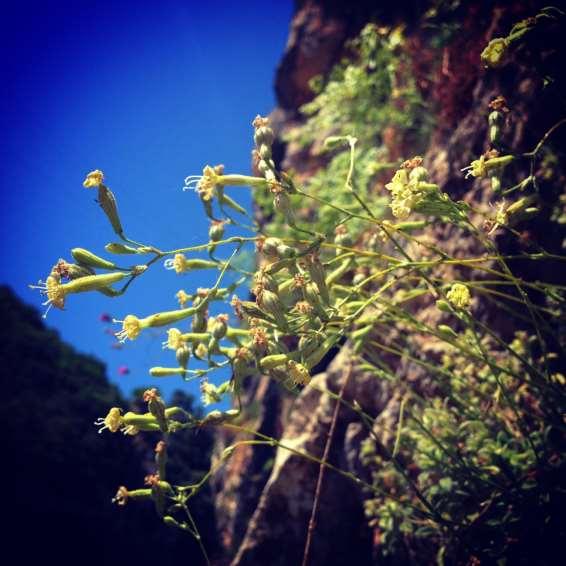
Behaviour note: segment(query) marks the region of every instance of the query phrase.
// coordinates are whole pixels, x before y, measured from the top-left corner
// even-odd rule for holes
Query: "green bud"
[[[261,370],[266,371],[282,366],[286,365],[288,358],[286,354],[274,354],[263,357],[259,362],[259,366]]]
[[[92,275],[83,277],[73,280],[68,283],[61,285],[61,290],[66,294],[92,291],[93,290],[101,290],[127,277],[130,274],[123,272],[117,272],[119,273],[114,273],[99,275]]]
[[[186,370],[182,367],[173,368],[161,367],[152,367],[149,371],[150,375],[154,377],[164,377],[176,375],[180,375],[184,377],[186,374]]]
[[[263,161],[264,160],[270,160],[272,157],[272,151],[270,146],[265,144],[260,146],[259,150],[259,154]]]
[[[261,146],[272,146],[274,139],[274,133],[271,127],[267,126],[261,126],[255,130],[254,137],[254,141],[257,147],[261,150]]]
[[[331,150],[335,149],[339,147],[347,146],[349,143],[349,136],[328,136],[324,141],[323,146],[324,150]]]
[[[107,252],[119,255],[134,254],[140,253],[138,249],[119,243],[109,243],[104,247]]]
[[[500,67],[504,64],[506,57],[509,43],[507,39],[499,37],[492,39],[482,52],[480,56],[482,63],[487,67],[492,68],[496,68]]]
[[[298,253],[296,249],[292,247],[285,244],[280,244],[282,245],[277,246],[276,252],[278,257],[282,259],[290,259],[296,257]]]
[[[211,242],[216,242],[222,239],[224,235],[224,227],[225,223],[222,221],[213,221],[210,226],[209,231],[209,238]]]
[[[268,290],[264,290],[258,298],[258,302],[261,308],[274,317],[278,326],[283,329],[287,329],[287,322],[285,316],[285,310],[284,306],[276,294]]]
[[[71,250],[72,257],[80,264],[96,268],[111,270],[117,269],[117,266],[113,263],[100,257],[85,249],[81,248],[75,248]]]
[[[176,349],[176,359],[179,364],[180,368],[186,369],[190,358],[190,349],[186,344],[182,344],[181,346]]]
[[[446,325],[440,324],[437,328],[440,334],[449,339],[456,339],[458,338],[458,334],[450,327]]]
[[[270,237],[264,240],[262,244],[261,251],[266,255],[271,256],[278,257],[278,253],[277,250],[278,246],[283,245],[283,241],[278,238]]]
[[[452,312],[452,308],[448,302],[445,300],[441,299],[436,301],[436,304],[437,308],[443,312],[450,313]]]

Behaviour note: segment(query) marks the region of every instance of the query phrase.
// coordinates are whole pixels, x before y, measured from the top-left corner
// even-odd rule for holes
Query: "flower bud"
[[[165,404],[162,398],[158,394],[157,389],[153,388],[145,391],[143,395],[143,400],[148,403],[149,412],[154,416],[157,421],[162,432],[168,432],[168,427],[167,418],[165,412]]]
[[[109,243],[105,245],[105,249],[107,252],[119,255],[131,254],[135,254],[139,253],[139,250],[130,246],[125,245],[121,243]]]
[[[190,357],[190,348],[185,344],[183,344],[176,349],[176,358],[179,365],[182,369],[187,369],[188,364]]]
[[[282,303],[276,294],[268,290],[264,290],[261,295],[261,300],[258,296],[258,303],[260,307],[273,316],[278,326],[283,329],[287,329],[287,324],[285,316],[285,309]]]
[[[149,372],[152,377],[165,377],[177,375],[186,376],[186,370],[182,367],[173,368],[161,367],[156,366],[149,369]]]
[[[212,334],[215,339],[218,340],[222,339],[226,334],[227,330],[228,315],[222,314],[216,317],[212,327]]]
[[[261,370],[266,371],[282,366],[286,365],[288,358],[286,354],[274,354],[263,357],[259,362],[259,366]]]
[[[80,264],[96,268],[111,270],[117,269],[117,266],[113,263],[100,257],[85,249],[81,248],[75,248],[71,250],[72,257]]]
[[[116,200],[112,191],[103,185],[98,186],[98,202],[109,220],[114,231],[121,237],[123,237],[123,230],[118,213]]]
[[[224,234],[224,230],[225,222],[223,221],[212,221],[209,230],[209,237],[210,241],[215,242],[219,241],[223,238]]]
[[[504,64],[506,57],[509,43],[507,39],[499,37],[492,39],[482,52],[480,56],[482,63],[487,67],[492,68],[496,68],[500,67]]]
[[[284,243],[278,238],[271,237],[264,239],[261,245],[261,249],[259,251],[263,252],[265,255],[269,256],[278,257],[278,253],[277,250],[278,246],[282,245]]]
[[[440,333],[446,338],[452,340],[456,339],[458,338],[458,334],[450,327],[446,325],[442,324],[440,324],[437,328],[439,332]]]

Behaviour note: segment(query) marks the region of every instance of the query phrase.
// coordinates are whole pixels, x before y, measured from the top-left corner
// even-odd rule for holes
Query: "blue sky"
[[[107,184],[116,194],[123,225],[131,238],[169,249],[206,242],[208,226],[195,193],[181,191],[186,175],[200,173],[205,164],[224,163],[228,172],[249,173],[253,140],[251,122],[256,114],[267,114],[274,106],[273,81],[276,66],[284,50],[292,8],[292,1],[260,2],[165,0],[153,3],[125,2],[75,2],[23,2],[6,4],[0,26],[1,77],[0,98],[2,212],[0,282],[9,284],[27,302],[40,306],[41,296],[26,286],[46,277],[59,257],[71,260],[70,249],[79,246],[103,255],[105,243],[118,240],[95,201],[95,193],[81,187],[86,173],[97,168],[104,170]],[[161,349],[162,333],[148,332],[119,350],[111,346],[115,341],[98,318],[105,312],[119,319],[130,313],[142,316],[176,307],[175,292],[213,285],[214,272],[178,276],[158,265],[134,283],[126,295],[113,300],[96,293],[69,296],[65,312],[52,309],[46,321],[80,351],[93,354],[107,364],[109,377],[127,393],[135,386],[158,386],[165,395],[181,386],[198,395],[198,383],[184,384],[179,378],[155,379],[146,374],[151,365],[174,365],[174,354]],[[250,207],[248,190],[235,188],[230,195]],[[119,376],[118,367],[129,366],[130,376]]]

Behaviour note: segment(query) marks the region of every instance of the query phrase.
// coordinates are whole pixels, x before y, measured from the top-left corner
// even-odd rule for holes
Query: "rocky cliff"
[[[497,95],[505,96],[512,111],[508,127],[509,150],[532,148],[563,111],[557,88],[545,90],[545,72],[532,72],[533,67],[557,70],[556,37],[546,37],[551,46],[547,51],[525,50],[500,71],[481,68],[480,53],[491,38],[506,33],[514,22],[537,12],[538,2],[499,3],[465,2],[398,2],[381,7],[374,2],[349,3],[325,0],[297,1],[286,48],[275,79],[278,106],[271,115],[280,139],[304,119],[299,108],[314,97],[308,82],[317,75],[327,76],[336,62],[349,56],[348,39],[355,37],[368,21],[384,27],[403,26],[406,39],[404,46],[419,93],[426,105],[432,124],[424,152],[424,163],[442,190],[456,199],[487,203],[490,197],[485,184],[466,181],[460,171],[486,149],[487,106]],[[320,466],[288,451],[241,447],[213,479],[218,523],[226,555],[233,566],[300,564]],[[345,344],[336,357],[313,378],[311,386],[294,396],[266,377],[248,380],[244,405],[249,407],[246,426],[280,439],[284,445],[322,457],[336,401],[322,389],[339,394],[351,360],[351,345]],[[322,487],[319,516],[311,554],[311,564],[373,564],[380,541],[379,528],[367,526],[363,504],[368,495],[349,479],[329,469]],[[396,389],[355,367],[344,391],[344,400],[357,403],[368,413],[378,417],[375,428],[387,445],[384,423],[396,420],[401,399]],[[360,447],[367,434],[353,410],[339,409],[329,459],[330,463],[364,477],[359,457]],[[293,169],[299,181],[307,179],[325,163],[315,148],[279,141],[274,154],[283,169]],[[560,193],[549,189],[542,215],[523,228],[525,250],[534,243],[559,252],[564,233],[546,227]],[[474,252],[475,243],[451,226],[431,226],[421,238],[442,242],[449,254],[461,257]],[[381,133],[391,161],[411,157],[412,130],[392,127]],[[426,395],[426,372],[408,362],[394,362],[409,380],[421,381]],[[514,329],[501,314],[486,310],[481,314],[510,338]],[[441,322],[437,311],[424,301],[418,314],[433,325]],[[225,431],[217,440],[217,454],[239,436]],[[557,281],[564,278],[550,261],[541,267]],[[512,253],[518,244],[501,235],[498,243]],[[519,277],[534,277],[523,263],[513,264]],[[384,189],[379,177],[374,186],[376,197]],[[421,563],[406,557],[395,562]],[[558,186],[564,179],[560,170],[556,176]],[[444,33],[449,38],[439,43],[438,37]],[[430,26],[432,10],[436,26]],[[444,276],[452,276],[448,267]]]

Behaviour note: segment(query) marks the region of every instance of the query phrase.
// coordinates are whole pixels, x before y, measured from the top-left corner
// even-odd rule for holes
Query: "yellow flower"
[[[133,340],[137,338],[142,330],[143,326],[140,320],[134,315],[127,315],[123,321],[115,320],[113,322],[122,322],[122,331],[115,333],[120,342],[123,342],[127,339]]]
[[[178,253],[180,254],[175,254],[172,265],[174,270],[177,274],[184,273],[187,269],[187,259],[184,254]]]
[[[163,343],[164,348],[167,348],[175,351],[182,346],[184,342],[181,338],[182,334],[181,331],[176,328],[172,328],[167,331],[168,335],[168,340]]]
[[[87,174],[85,181],[83,183],[84,188],[92,188],[97,187],[103,184],[104,179],[104,175],[102,171],[98,170],[95,170]]]
[[[127,503],[129,497],[129,493],[126,487],[124,486],[120,486],[115,496],[112,500],[113,503],[117,503],[118,505],[123,506]]]
[[[195,189],[204,200],[209,200],[213,197],[214,189],[218,181],[218,177],[222,174],[222,170],[217,166],[216,168],[206,165],[203,170],[202,175],[194,175],[188,176],[185,180],[185,185],[183,190],[188,190]]]
[[[446,296],[448,300],[451,304],[457,308],[462,309],[468,309],[471,305],[471,295],[469,290],[467,286],[463,284],[459,283],[454,283],[451,287]]]
[[[188,301],[190,300],[190,296],[183,290],[179,290],[176,294],[175,296],[177,299],[181,308],[183,308]]]
[[[49,306],[46,311],[42,316],[46,318],[48,312],[52,306],[63,310],[65,304],[66,288],[61,282],[61,277],[58,272],[54,270],[47,278],[45,282],[40,280],[37,285],[29,285],[30,288],[35,289],[39,289],[42,295],[47,296],[47,301],[41,304]]]
[[[461,170],[466,172],[465,178],[472,176],[476,178],[480,177],[481,179],[487,175],[487,169],[485,165],[485,158],[483,155],[477,160],[472,161],[471,165]]]
[[[123,420],[121,414],[121,410],[115,407],[111,408],[106,417],[97,419],[94,424],[101,427],[98,432],[101,433],[107,429],[113,433],[117,432],[120,428]]]
[[[292,360],[289,360],[286,365],[289,375],[294,383],[298,384],[307,385],[310,380],[310,374],[306,367],[299,363]]]
[[[501,66],[504,62],[507,49],[509,45],[509,39],[500,37],[492,39],[482,52],[480,56],[481,60],[485,65],[487,67],[496,68]]]

